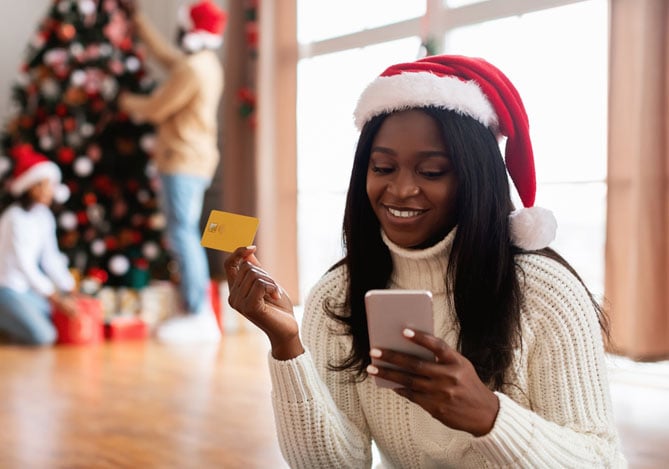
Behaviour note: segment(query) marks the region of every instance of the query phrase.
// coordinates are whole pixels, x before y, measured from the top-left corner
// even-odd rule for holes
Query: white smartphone
[[[434,360],[434,354],[426,349],[413,343],[403,336],[402,331],[406,328],[433,334],[433,318],[432,295],[430,291],[422,290],[377,289],[366,292],[365,301],[370,347],[394,350],[414,355],[427,360]],[[374,376],[375,382],[378,386],[392,388],[401,387],[399,384]],[[386,363],[380,359],[372,358],[372,363],[392,368],[394,367]]]

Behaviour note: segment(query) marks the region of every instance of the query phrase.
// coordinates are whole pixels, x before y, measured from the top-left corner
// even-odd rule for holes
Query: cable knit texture
[[[524,293],[522,308],[523,345],[516,353],[508,379],[514,384],[496,393],[500,402],[500,410],[491,433],[479,438],[443,425],[420,407],[386,389],[379,388],[368,378],[353,385],[346,373],[329,371],[327,364],[340,362],[350,349],[350,338],[341,335],[342,327],[328,317],[323,308],[324,300],[333,299],[341,305],[346,297],[346,270],[343,266],[326,274],[311,291],[306,303],[302,332],[307,351],[297,358],[286,361],[269,360],[273,386],[273,402],[280,445],[285,458],[293,468],[366,468],[371,466],[371,438],[375,441],[381,454],[384,468],[432,468],[441,467],[476,468],[563,468],[626,467],[613,420],[602,339],[595,311],[583,286],[563,266],[543,256],[528,254],[518,257],[518,271]],[[427,289],[433,292],[435,333],[451,346],[456,346],[458,329],[453,308],[447,299],[444,279],[454,231],[443,240],[427,250],[405,250],[384,239],[391,251],[394,269],[389,288]]]

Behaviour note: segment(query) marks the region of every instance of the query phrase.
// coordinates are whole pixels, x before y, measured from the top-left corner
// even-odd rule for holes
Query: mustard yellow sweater
[[[449,428],[429,415],[424,409],[387,389],[377,387],[370,378],[355,384],[347,382],[343,373],[328,369],[328,363],[339,363],[350,349],[350,338],[340,334],[342,327],[329,318],[323,309],[323,300],[330,297],[341,303],[346,295],[346,272],[343,266],[326,274],[312,290],[306,304],[302,332],[307,351],[296,359],[279,361],[269,357],[273,388],[272,395],[280,447],[291,468],[369,468],[371,463],[371,440],[376,441],[384,468],[620,468],[626,466],[613,418],[602,339],[596,315],[584,288],[566,268],[546,257],[530,254],[519,258],[524,294],[522,309],[522,348],[518,349],[508,378],[511,383],[498,393],[500,410],[490,434],[477,438],[468,433]],[[440,243],[425,250],[405,250],[385,240],[391,251],[394,268],[390,288],[427,289],[433,292],[435,333],[452,347],[456,346],[458,329],[454,314],[447,300],[444,277],[453,239],[453,232]]]
[[[137,120],[151,122],[157,126],[157,143],[153,158],[159,172],[170,174],[188,174],[212,178],[220,158],[218,147],[218,108],[223,89],[223,69],[217,54],[210,50],[202,50],[189,56],[167,42],[142,14],[137,13],[134,20],[139,37],[146,45],[149,51],[168,71],[168,78],[150,95],[123,94],[119,102],[120,107]]]

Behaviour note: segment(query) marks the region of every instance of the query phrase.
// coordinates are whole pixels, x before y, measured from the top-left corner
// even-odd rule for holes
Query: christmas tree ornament
[[[93,163],[88,157],[84,156],[79,156],[74,162],[73,168],[76,175],[80,177],[86,177],[90,175],[93,171]]]
[[[95,256],[99,257],[105,254],[107,249],[106,243],[102,240],[98,239],[91,243],[91,251]]]
[[[147,259],[152,260],[156,259],[160,253],[160,246],[156,242],[152,241],[148,241],[144,243],[142,249],[142,253]]]
[[[79,10],[81,14],[86,15],[91,15],[95,13],[96,11],[96,3],[92,0],[79,0],[78,5]]]
[[[121,276],[128,272],[130,267],[130,263],[127,257],[123,255],[114,255],[109,261],[109,271],[113,274],[117,276]]]
[[[64,23],[58,29],[58,37],[64,42],[69,42],[73,39],[76,34],[76,29],[72,24]]]

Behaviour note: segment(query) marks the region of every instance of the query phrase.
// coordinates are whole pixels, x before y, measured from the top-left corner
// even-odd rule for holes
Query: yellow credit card
[[[210,214],[202,235],[201,245],[205,247],[220,250],[227,252],[232,252],[237,248],[251,245],[254,239],[259,221],[258,218],[222,211],[211,210]]]

